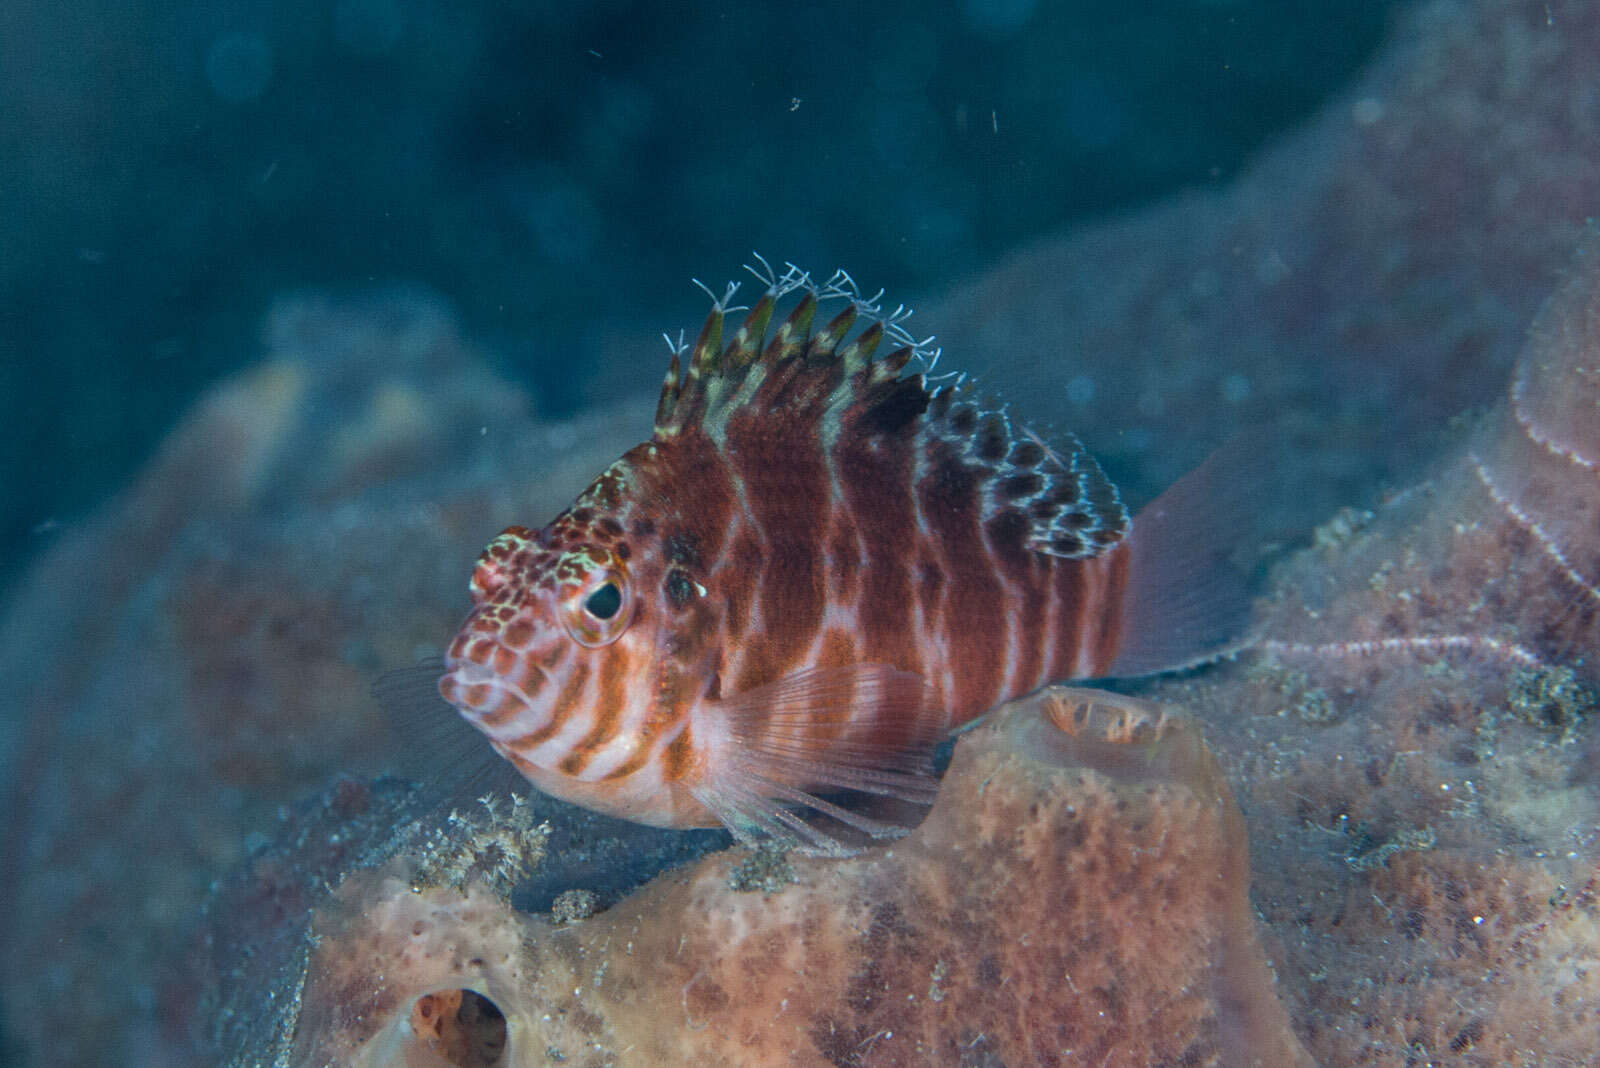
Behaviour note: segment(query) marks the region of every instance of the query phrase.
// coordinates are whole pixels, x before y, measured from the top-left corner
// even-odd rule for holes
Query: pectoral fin
[[[873,818],[818,796],[817,792],[850,791],[924,805],[931,804],[939,785],[932,771],[932,752],[945,734],[941,717],[931,707],[922,677],[880,663],[804,670],[757,688],[725,698],[715,706],[729,738],[712,771],[694,793],[743,842],[778,839],[815,853],[847,856],[858,848],[801,817],[793,809],[807,809],[874,838],[899,836],[908,829],[903,823]]]

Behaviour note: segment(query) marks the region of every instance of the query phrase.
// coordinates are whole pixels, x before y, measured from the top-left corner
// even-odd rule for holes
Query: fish
[[[437,692],[536,788],[556,798],[639,823],[672,828],[725,825],[743,843],[775,842],[816,854],[849,855],[865,841],[905,833],[905,820],[870,811],[873,795],[926,806],[938,788],[931,758],[938,744],[1003,702],[1062,680],[1141,674],[1196,664],[1224,652],[1240,617],[1239,597],[1212,577],[1228,523],[1203,518],[1215,504],[1214,479],[1188,477],[1133,518],[1101,466],[1073,434],[1036,435],[961,374],[934,374],[940,351],[909,334],[905,307],[887,313],[842,271],[821,283],[791,264],[780,276],[759,259],[760,296],[749,309],[734,307],[737,283],[716,295],[695,342],[675,342],[649,439],[626,452],[545,527],[509,526],[483,549],[470,578],[471,611],[449,646]]]

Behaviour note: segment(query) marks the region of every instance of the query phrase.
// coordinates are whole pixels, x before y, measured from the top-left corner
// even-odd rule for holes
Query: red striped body
[[[1108,674],[1121,646],[1129,568],[1128,520],[1113,488],[1079,444],[1058,453],[1011,427],[1001,412],[981,410],[970,388],[953,380],[932,384],[906,365],[924,355],[896,325],[859,299],[814,336],[809,327],[818,300],[833,296],[794,272],[772,283],[734,339],[723,345],[720,303],[681,373],[676,356],[663,391],[655,437],[614,463],[568,510],[540,532],[513,527],[489,546],[473,577],[475,608],[450,649],[441,690],[532,782],[553,795],[634,820],[670,827],[727,822],[738,834],[796,835],[803,845],[827,847],[797,828],[789,807],[807,805],[868,829],[808,792],[839,787],[926,798],[926,753],[948,731],[1048,682]],[[788,318],[766,337],[775,302],[797,287],[807,291]],[[871,359],[884,336],[903,343],[885,357]]]

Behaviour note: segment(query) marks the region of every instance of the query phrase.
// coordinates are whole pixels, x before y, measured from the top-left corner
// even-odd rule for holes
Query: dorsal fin
[[[1093,557],[1122,541],[1129,529],[1128,513],[1098,463],[1072,434],[1063,435],[1053,447],[1011,421],[1002,407],[981,402],[966,379],[951,375],[930,383],[927,376],[938,356],[930,341],[916,341],[902,325],[910,312],[902,306],[885,315],[876,297],[863,298],[849,275],[839,271],[820,286],[793,264],[779,277],[761,260],[761,269],[749,268],[766,288],[725,343],[736,285],[731,282],[720,297],[709,289],[713,306],[693,346],[678,344],[660,394],[654,433],[664,442],[695,426],[720,444],[732,415],[748,406],[789,419],[828,420],[836,435],[910,434],[926,451],[937,448],[979,486],[985,521],[1009,512],[1008,522],[1024,524],[1026,545],[1038,553],[1067,558]],[[812,329],[820,303],[841,299],[848,303],[818,330]],[[799,291],[796,305],[772,327],[780,301]],[[886,339],[894,346],[879,356]]]
[[[1026,544],[1035,551],[1069,559],[1094,557],[1120,543],[1130,531],[1129,515],[1113,483],[1074,434],[1062,433],[1056,446],[1011,420],[1002,406],[980,397],[967,379],[957,376],[933,388],[926,416],[929,434],[950,444],[970,470],[987,483],[983,502],[985,522],[1006,511],[1016,512],[1027,525]]]

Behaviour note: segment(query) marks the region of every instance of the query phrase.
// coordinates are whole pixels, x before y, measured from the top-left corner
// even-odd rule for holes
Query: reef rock
[[[1458,444],[1425,481],[1394,496],[1374,513],[1347,513],[1321,528],[1317,544],[1283,565],[1257,615],[1258,651],[1202,676],[1154,681],[1142,692],[1184,704],[1207,722],[1209,738],[1250,815],[1255,897],[1296,1027],[1312,1054],[1325,1063],[1591,1064],[1600,1056],[1600,659],[1600,485],[1595,444],[1600,405],[1600,245],[1589,243],[1565,284],[1539,314],[1501,407],[1456,429]]]
[[[0,620],[0,703],[30,713],[0,717],[0,767],[9,818],[0,845],[0,989],[9,1031],[39,1064],[214,1064],[205,1047],[191,1048],[191,1031],[210,1034],[214,1020],[195,1018],[207,994],[188,967],[211,886],[263,848],[304,831],[294,805],[340,776],[442,776],[485,763],[428,724],[399,723],[368,694],[379,673],[412,664],[460,621],[464,571],[486,535],[523,514],[557,510],[634,436],[627,423],[649,426],[644,402],[556,428],[529,418],[529,400],[466,347],[438,299],[411,288],[343,302],[316,296],[286,297],[268,317],[262,366],[217,387],[173,434],[143,476],[98,518],[68,531],[32,572]],[[258,902],[298,934],[307,900],[301,878],[264,878]],[[337,880],[368,848],[349,840],[322,877]],[[622,828],[583,835],[572,853],[611,851],[599,843],[630,832]],[[569,844],[572,828],[598,826],[545,811]],[[236,913],[239,929],[259,930],[260,917]]]
[[[1308,1062],[1273,991],[1273,977],[1255,937],[1243,822],[1219,768],[1189,719],[1138,701],[1060,687],[1006,706],[960,741],[933,811],[911,836],[844,861],[792,856],[766,892],[744,889],[750,867],[772,859],[736,848],[669,875],[595,918],[564,928],[518,912],[486,889],[419,888],[410,873],[376,872],[349,879],[317,917],[293,1062],[299,1065],[648,1065],[1149,1064],[1286,1065]]]

